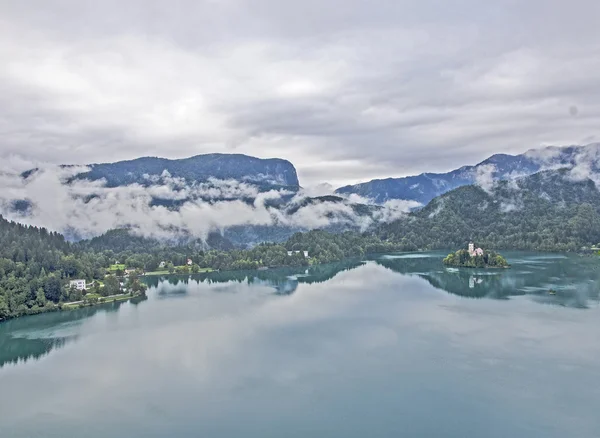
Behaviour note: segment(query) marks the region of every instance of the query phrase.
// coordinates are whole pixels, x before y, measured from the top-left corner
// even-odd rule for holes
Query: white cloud
[[[475,183],[485,190],[486,192],[490,192],[496,183],[496,181],[494,178],[494,174],[496,171],[496,166],[492,164],[485,165],[479,166],[475,169]]]
[[[272,207],[269,201],[279,201],[293,193],[283,190],[258,191],[257,187],[245,182],[211,179],[205,183],[188,184],[181,178],[174,177],[165,171],[160,175],[146,175],[149,185],[132,184],[127,186],[107,188],[104,180],[92,181],[76,179],[68,183],[70,177],[89,169],[81,166],[63,168],[37,162],[38,170],[24,180],[19,174],[31,168],[35,165],[13,156],[5,165],[6,170],[0,173],[0,183],[4,189],[0,192],[0,213],[10,219],[85,238],[101,234],[110,229],[126,227],[141,235],[163,239],[190,235],[204,239],[212,232],[240,225],[278,225],[304,229],[321,228],[333,225],[347,226],[364,230],[373,224],[375,220],[389,221],[406,211],[413,204],[396,201],[376,211],[373,216],[357,214],[352,207],[353,203],[368,201],[354,195],[340,201],[315,202],[303,205],[307,192],[295,194],[290,204],[302,205],[291,214],[280,208]],[[14,211],[14,201],[27,200],[31,207],[26,211]],[[178,208],[169,208],[155,203],[156,199],[179,202]]]

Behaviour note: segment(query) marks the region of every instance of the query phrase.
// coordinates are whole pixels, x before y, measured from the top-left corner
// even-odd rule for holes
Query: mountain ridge
[[[427,172],[412,176],[393,178],[377,179],[357,184],[340,187],[335,192],[339,194],[357,194],[380,204],[392,199],[412,200],[426,204],[434,198],[458,187],[475,183],[479,179],[486,176],[495,179],[504,179],[516,176],[530,175],[546,168],[568,167],[576,165],[578,159],[586,154],[598,154],[600,150],[600,142],[587,145],[559,147],[551,146],[539,149],[531,149],[522,154],[514,155],[500,153],[493,155],[474,165],[468,165],[443,173],[433,173]],[[597,161],[594,165],[596,169],[600,165]]]
[[[188,183],[208,182],[211,178],[223,180],[231,179],[256,185],[266,190],[275,187],[282,187],[297,190],[300,186],[296,170],[292,163],[287,160],[279,158],[258,158],[243,154],[234,154],[213,153],[202,154],[180,159],[172,159],[157,157],[145,157],[108,163],[94,163],[87,166],[91,170],[77,174],[70,180],[85,179],[94,181],[102,179],[106,179],[106,187],[116,187],[135,183],[146,185],[154,179],[165,176],[165,170],[172,178],[182,178]]]
[[[594,181],[588,178],[576,180],[568,169],[542,171],[535,174],[508,181],[499,181],[489,190],[476,185],[462,186],[435,198],[423,208],[389,224],[380,224],[376,233],[383,239],[402,244],[405,250],[463,248],[470,241],[476,241],[479,246],[497,249],[516,249],[550,251],[577,251],[583,247],[591,246],[600,242],[600,193]]]

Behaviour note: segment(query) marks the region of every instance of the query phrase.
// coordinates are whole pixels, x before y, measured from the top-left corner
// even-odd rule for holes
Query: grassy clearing
[[[126,265],[124,264],[114,264],[110,266],[109,269],[110,272],[123,271],[126,269]]]

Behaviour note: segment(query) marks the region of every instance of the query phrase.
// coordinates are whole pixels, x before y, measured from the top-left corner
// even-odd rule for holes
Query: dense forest
[[[592,180],[572,181],[564,171],[549,171],[540,173],[515,181],[501,181],[489,192],[478,186],[467,186],[456,189],[435,199],[422,209],[394,222],[380,226],[376,233],[383,240],[399,243],[403,250],[464,248],[470,240],[485,248],[554,251],[575,251],[598,244],[600,240],[600,194]]]
[[[285,244],[264,243],[247,250],[234,249],[230,250],[206,249],[205,243],[193,242],[184,245],[179,243],[165,243],[133,235],[126,230],[113,230],[98,238],[76,244],[68,243],[62,235],[39,228],[27,226],[8,221],[0,216],[0,320],[12,317],[43,312],[61,307],[63,303],[76,302],[85,299],[87,291],[97,297],[111,296],[121,292],[124,271],[120,267],[146,272],[157,270],[162,264],[170,272],[195,273],[202,269],[223,270],[254,269],[262,267],[287,266],[300,266],[337,261],[353,256],[361,256],[368,252],[396,250],[396,245],[383,242],[376,236],[349,232],[335,235],[322,231],[315,231],[294,234]],[[68,286],[71,279],[85,279],[89,286],[86,292]],[[134,290],[139,287],[137,274],[130,273],[126,287]],[[117,271],[110,269],[118,263]],[[188,260],[194,262],[188,266]]]

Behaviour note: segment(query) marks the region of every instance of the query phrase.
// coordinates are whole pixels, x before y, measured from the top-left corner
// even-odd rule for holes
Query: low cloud
[[[570,178],[576,181],[581,181],[587,179],[591,179],[600,190],[600,144],[597,144],[592,147],[581,148],[575,156],[573,165],[569,173]]]
[[[99,235],[110,229],[125,227],[140,235],[162,239],[168,239],[189,236],[205,239],[212,232],[243,225],[282,226],[303,229],[324,228],[337,225],[365,231],[376,222],[394,220],[419,204],[412,202],[392,201],[382,207],[372,205],[372,214],[358,214],[353,205],[357,203],[370,204],[367,200],[354,195],[347,198],[306,202],[307,195],[315,193],[331,194],[331,187],[323,186],[316,191],[302,191],[297,194],[284,190],[273,190],[262,192],[252,184],[230,180],[209,179],[206,183],[187,184],[185,179],[174,177],[165,171],[160,175],[146,175],[146,184],[134,184],[118,187],[105,187],[105,180],[91,181],[72,177],[89,169],[84,166],[62,167],[25,161],[11,156],[0,173],[0,180],[3,190],[0,194],[0,213],[9,219],[62,232],[73,238],[88,238]],[[291,213],[287,213],[284,205],[301,205]],[[24,178],[21,173],[35,167],[36,171]],[[274,204],[283,205],[279,209]]]
[[[496,182],[494,175],[496,171],[496,166],[492,164],[488,164],[479,166],[474,170],[475,174],[474,176],[476,184],[483,188],[487,192],[491,192]]]
[[[383,222],[391,222],[399,219],[407,215],[406,214],[415,209],[422,206],[422,204],[416,201],[408,200],[389,200],[383,204],[383,208],[375,213],[375,217],[378,221]]]

